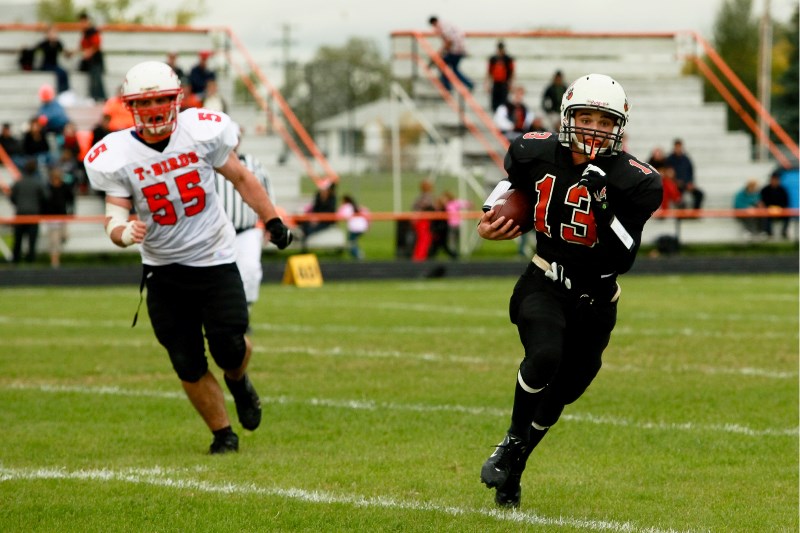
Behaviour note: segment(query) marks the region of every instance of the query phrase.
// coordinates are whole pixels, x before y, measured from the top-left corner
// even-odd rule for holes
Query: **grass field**
[[[256,432],[240,431],[241,453],[219,457],[205,454],[211,437],[185,397],[162,349],[155,341],[145,312],[136,328],[129,327],[138,300],[137,287],[4,289],[0,295],[0,532],[186,531],[472,531],[731,531],[754,532],[798,532],[798,276],[698,276],[624,278],[619,320],[600,375],[584,396],[566,412],[532,456],[523,483],[523,501],[519,512],[496,510],[492,493],[479,483],[479,468],[507,428],[520,347],[505,312],[512,278],[333,283],[314,290],[266,284],[254,313],[252,378],[263,398],[265,421]]]

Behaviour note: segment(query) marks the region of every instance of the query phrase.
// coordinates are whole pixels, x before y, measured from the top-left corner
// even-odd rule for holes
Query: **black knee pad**
[[[174,350],[170,350],[169,355],[172,365],[180,380],[186,382],[195,383],[201,379],[208,371],[208,364],[204,353],[196,354],[192,355],[185,352]]]
[[[534,415],[533,422],[540,426],[547,427],[553,426],[559,420],[564,408],[564,404],[551,398],[552,399],[544,399],[539,405]]]
[[[231,370],[239,368],[243,363],[246,352],[246,346],[244,334],[232,334],[216,334],[207,336],[209,350],[213,359],[220,368],[224,370]]]
[[[558,370],[561,361],[563,348],[560,337],[543,335],[538,327],[528,327],[523,323],[519,327],[523,345],[525,349],[525,356],[520,365],[519,372],[525,384],[532,388],[539,389],[550,383]]]

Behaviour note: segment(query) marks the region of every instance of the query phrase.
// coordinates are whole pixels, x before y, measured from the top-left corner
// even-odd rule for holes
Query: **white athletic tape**
[[[536,389],[529,386],[525,383],[521,375],[521,371],[518,371],[518,375],[517,378],[518,382],[522,389],[529,393],[534,394],[540,392],[544,387]]]

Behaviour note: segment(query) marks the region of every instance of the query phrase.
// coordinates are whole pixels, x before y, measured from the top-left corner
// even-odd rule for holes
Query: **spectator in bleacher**
[[[167,55],[167,59],[166,64],[169,65],[178,77],[181,83],[187,82],[187,77],[185,72],[177,63],[177,52],[169,52]]]
[[[659,166],[653,167],[658,171],[662,178],[663,197],[660,209],[665,210],[680,208],[682,205],[682,195],[675,178],[674,169],[665,163]]]
[[[51,25],[48,28],[45,38],[34,47],[34,53],[42,56],[38,69],[42,71],[51,71],[55,73],[57,84],[57,91],[59,94],[69,90],[69,78],[67,72],[59,63],[59,57],[62,53],[69,55],[58,35],[56,28]]]
[[[469,200],[457,198],[449,191],[445,191],[442,195],[445,201],[445,210],[448,215],[447,221],[448,229],[448,242],[449,248],[458,254],[460,243],[460,231],[462,219],[461,212],[471,208],[473,204]]]
[[[648,164],[657,170],[661,167],[666,166],[666,155],[661,147],[655,147],[652,151],[648,160]]]
[[[0,131],[0,145],[11,159],[14,164],[18,167],[21,167],[24,162],[24,154],[21,140],[14,134],[10,123],[4,122]]]
[[[696,187],[693,164],[690,158],[686,153],[681,139],[675,139],[673,143],[673,151],[666,157],[666,163],[674,169],[675,177],[677,183],[683,197],[691,196],[691,209],[700,209],[704,198],[704,192]],[[685,200],[683,200],[681,207],[687,207]]]
[[[102,102],[106,100],[106,92],[104,87],[103,76],[105,70],[101,36],[99,31],[92,22],[87,12],[83,11],[79,16],[79,21],[82,28],[82,35],[79,46],[81,56],[81,60],[79,66],[79,70],[88,74],[89,82],[89,97],[93,99],[97,102]]]
[[[322,213],[332,214],[337,212],[337,207],[336,184],[330,180],[324,180],[319,186],[315,194],[313,202],[305,207],[305,213],[309,214]],[[306,221],[300,224],[303,233],[302,246],[305,249],[307,238],[312,234],[323,230],[335,224],[335,221],[323,220],[325,221]]]
[[[39,167],[46,168],[50,164],[52,159],[50,143],[44,133],[42,124],[37,116],[29,121],[28,128],[23,137],[22,144],[24,156],[28,159],[34,159],[38,164],[35,170],[38,171]],[[46,178],[41,181],[46,181]]]
[[[466,54],[466,37],[463,31],[452,23],[440,21],[436,15],[429,18],[429,23],[441,38],[442,44],[440,55],[445,64],[450,68],[455,76],[471,91],[474,85],[471,79],[470,79],[459,70],[459,63]],[[451,91],[451,81],[442,73],[440,77],[440,81],[446,90]]]
[[[533,112],[529,109],[524,102],[525,88],[520,85],[516,85],[512,90],[511,99],[501,104],[496,110],[493,116],[493,122],[497,127],[510,142],[520,135],[528,132],[531,128],[534,116]]]
[[[345,220],[348,236],[348,241],[349,251],[352,258],[359,260],[364,259],[364,254],[360,246],[359,241],[361,237],[369,228],[368,209],[362,205],[358,204],[352,195],[346,194],[342,196],[342,202],[337,211],[338,215]]]
[[[547,118],[546,124],[548,131],[558,132],[560,129],[560,108],[563,96],[566,91],[567,87],[563,79],[563,73],[559,70],[554,73],[550,83],[543,92],[541,106]]]
[[[38,165],[36,159],[31,158],[23,165],[21,178],[14,183],[11,189],[10,199],[15,208],[15,215],[42,215],[46,200],[46,191],[44,183],[40,180]],[[18,265],[23,259],[23,242],[27,241],[27,252],[24,258],[28,263],[34,263],[36,255],[36,248],[39,232],[39,223],[14,224],[13,262]]]
[[[662,176],[663,196],[662,203],[659,209],[666,210],[683,207],[682,194],[675,178],[674,169],[668,164],[663,150],[659,147],[655,147],[652,151],[648,160],[648,164],[658,172]]]
[[[774,171],[770,176],[768,184],[760,190],[761,201],[766,208],[772,210],[779,210],[789,207],[789,195],[787,189],[782,185],[779,171]],[[781,235],[783,239],[788,239],[788,231],[789,217],[781,216],[771,216],[764,219],[764,229],[768,237],[773,237],[773,222],[780,223],[781,227]]]
[[[182,84],[183,97],[180,104],[180,110],[183,111],[190,108],[198,108],[203,106],[202,100],[197,94],[193,93],[191,85],[188,81]]]
[[[227,113],[227,104],[219,92],[218,87],[217,79],[212,79],[207,82],[205,95],[203,96],[202,107],[213,111],[221,111]]]
[[[55,91],[52,86],[48,84],[44,84],[40,88],[38,93],[40,104],[37,115],[42,124],[45,133],[50,133],[61,134],[65,126],[69,121],[69,118],[64,108],[55,97]]]
[[[213,51],[204,50],[199,52],[198,57],[198,63],[191,68],[188,78],[191,88],[192,93],[202,100],[205,94],[207,84],[209,80],[216,79],[216,75],[214,71],[209,68],[208,63],[209,58],[213,55]]]
[[[428,251],[427,259],[435,259],[438,254],[439,250],[443,250],[450,259],[457,259],[457,254],[450,246],[448,236],[448,222],[446,218],[437,218],[430,221],[431,242]],[[443,195],[436,198],[434,202],[434,211],[441,213],[446,213],[446,199]]]
[[[427,260],[433,237],[431,229],[431,220],[426,218],[420,218],[411,221],[414,233],[414,241],[412,254],[411,256],[413,261],[422,261]],[[434,186],[432,181],[426,179],[420,182],[420,193],[415,199],[411,207],[411,211],[418,212],[424,212],[435,211],[435,205]]]
[[[92,145],[98,142],[111,132],[110,126],[112,118],[109,114],[103,114],[100,122],[95,125],[92,131]]]
[[[86,179],[82,161],[76,159],[72,151],[65,147],[60,153],[58,160],[54,163],[53,167],[58,167],[61,172],[62,180],[68,185],[72,187],[79,187],[80,183],[85,183]]]
[[[763,207],[764,205],[761,200],[761,195],[757,180],[749,180],[735,195],[733,201],[733,208],[737,210],[746,210]],[[745,230],[748,236],[757,236],[763,234],[763,220],[758,217],[737,217],[738,221]]]
[[[514,58],[506,54],[504,42],[498,41],[495,54],[490,57],[488,61],[487,75],[485,83],[486,90],[491,95],[490,104],[493,112],[508,99],[510,87],[513,79],[515,63]]]
[[[77,161],[81,150],[80,147],[77,134],[77,129],[75,123],[69,121],[64,127],[61,134],[56,135],[56,139],[57,151],[60,152],[66,149],[74,158]]]
[[[62,175],[62,180],[71,187],[75,187],[82,183],[86,182],[85,172],[81,156],[82,152],[75,124],[70,122],[65,126],[63,134],[56,137],[57,151],[60,157],[54,165],[60,168]]]
[[[49,215],[66,215],[74,212],[74,195],[73,188],[64,181],[61,168],[57,165],[49,168],[49,182],[47,188],[47,197],[43,213]],[[47,223],[47,229],[49,246],[50,262],[52,268],[59,268],[61,253],[67,238],[67,223],[62,221]]]
[[[119,94],[120,87],[114,95],[107,99],[103,106],[102,111],[103,115],[108,115],[110,118],[108,126],[111,132],[129,128],[135,125],[132,115],[122,100]]]

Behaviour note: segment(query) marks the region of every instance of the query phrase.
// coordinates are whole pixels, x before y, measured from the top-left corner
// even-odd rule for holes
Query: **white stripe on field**
[[[374,508],[441,513],[453,516],[480,515],[499,521],[541,526],[562,527],[591,531],[670,533],[676,530],[651,527],[641,527],[629,522],[561,517],[551,518],[530,512],[506,511],[495,509],[468,508],[411,500],[400,500],[388,497],[368,497],[352,494],[337,494],[332,492],[297,488],[263,487],[252,483],[243,484],[230,482],[215,483],[179,476],[174,472],[159,468],[143,469],[129,469],[118,471],[108,469],[72,470],[61,468],[17,469],[0,466],[0,481],[57,480],[95,481],[105,482],[113,481],[216,494],[234,494],[284,498],[314,504],[329,504],[348,505],[359,508]]]
[[[398,359],[428,362],[470,364],[490,364],[494,359],[480,356],[441,354],[430,352],[412,352],[397,350],[373,350],[348,348],[337,346],[316,348],[307,346],[300,346],[271,344],[267,346],[256,344],[253,348],[254,352],[268,354],[304,354],[312,357]],[[651,367],[629,364],[620,365],[604,362],[603,372],[635,373],[656,372],[663,374],[687,374],[696,373],[708,375],[729,375],[775,379],[797,379],[799,372],[750,367],[735,368],[731,367],[716,367],[705,365],[667,365],[659,367]],[[42,346],[79,346],[83,347],[94,346],[101,347],[149,349],[161,352],[163,349],[154,338],[121,340],[117,338],[95,336],[89,339],[85,338],[62,339],[58,338],[19,338],[11,340],[0,340],[0,346],[19,347]]]
[[[475,335],[496,334],[498,330],[494,327],[484,327],[471,325],[459,326],[369,326],[326,324],[278,324],[255,322],[251,324],[253,329],[282,333],[379,334],[410,334],[453,335],[462,336],[466,334]],[[699,339],[763,339],[767,340],[788,338],[795,339],[799,336],[798,330],[794,327],[783,330],[764,330],[757,332],[738,332],[720,331],[689,327],[683,328],[643,328],[627,326],[617,326],[611,336],[632,335],[675,338],[680,337]],[[130,319],[118,320],[92,320],[86,319],[25,317],[0,315],[0,325],[14,325],[44,327],[87,328],[94,330],[101,328],[130,329]],[[509,325],[509,331],[513,331]]]
[[[294,399],[286,396],[267,397],[261,396],[261,404],[294,405],[307,405],[318,407],[374,411],[380,410],[423,413],[444,412],[482,416],[505,417],[510,416],[510,410],[484,407],[440,404],[436,405],[416,404],[407,404],[392,402],[380,402],[369,400],[343,400],[319,398]],[[798,428],[780,429],[776,428],[756,429],[737,424],[700,424],[691,422],[677,423],[655,422],[641,422],[607,416],[596,416],[589,413],[583,414],[563,414],[559,420],[651,430],[728,433],[756,437],[766,436],[787,437],[798,437]],[[0,386],[0,389],[27,390],[56,393],[99,394],[134,397],[169,398],[167,399],[186,398],[182,392],[157,391],[133,389],[124,389],[113,386],[90,387],[65,385],[33,384],[16,382],[8,385]],[[233,400],[227,395],[229,401]]]

